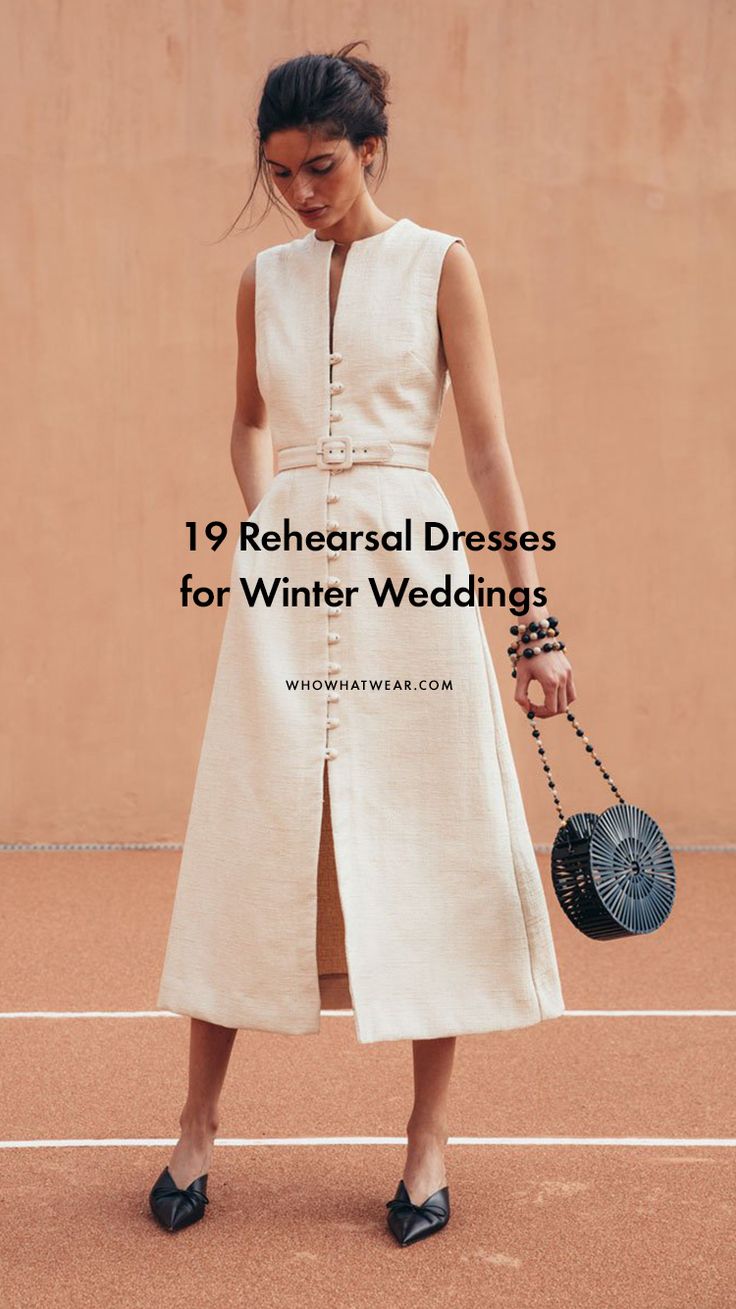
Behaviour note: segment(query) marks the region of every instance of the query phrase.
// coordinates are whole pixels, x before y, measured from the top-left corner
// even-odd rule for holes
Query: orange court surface
[[[729,850],[674,850],[679,886],[671,918],[652,937],[593,943],[568,924],[551,890],[548,854],[539,854],[568,1009],[562,1017],[524,1030],[458,1038],[451,1094],[451,1134],[446,1155],[453,1217],[434,1239],[401,1249],[385,1227],[385,1205],[400,1175],[411,1089],[411,1044],[399,1041],[357,1046],[351,1013],[323,1011],[320,1034],[308,1038],[239,1031],[222,1097],[221,1121],[204,1220],[176,1234],[162,1231],[148,1210],[147,1195],[178,1134],[178,1117],[185,1091],[188,1019],[143,1009],[155,988],[179,858],[174,849],[6,849],[2,854],[4,885],[2,1147],[4,1205],[2,1223],[3,1303],[14,1308],[105,1305],[107,1309],[195,1304],[313,1309],[407,1309],[422,1305],[650,1309],[724,1309],[735,1304],[734,1017],[733,921],[736,908],[736,860]]]

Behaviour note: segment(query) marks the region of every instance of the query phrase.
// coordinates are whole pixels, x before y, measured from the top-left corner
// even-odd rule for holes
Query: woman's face
[[[310,133],[300,128],[271,133],[264,145],[264,157],[274,185],[305,224],[316,229],[336,224],[345,216],[365,190],[364,168],[374,158],[378,143],[377,138],[370,138],[355,149],[347,138],[329,139],[315,130]]]

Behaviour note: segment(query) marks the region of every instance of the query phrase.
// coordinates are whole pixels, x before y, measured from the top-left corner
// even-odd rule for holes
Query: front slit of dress
[[[317,937],[316,948],[322,1007],[329,1009],[352,1009],[352,1002],[349,989],[349,975],[345,951],[344,922],[337,876],[336,859],[332,829],[328,779],[329,771],[324,763],[322,823],[319,852]]]

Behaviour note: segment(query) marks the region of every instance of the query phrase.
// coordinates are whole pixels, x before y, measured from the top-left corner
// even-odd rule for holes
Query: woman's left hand
[[[516,661],[515,700],[526,714],[533,708],[536,717],[547,718],[563,713],[576,698],[576,692],[571,664],[563,651],[548,651],[529,659],[521,658]],[[537,705],[530,701],[528,694],[529,683],[533,681],[539,682],[544,695],[544,705]]]

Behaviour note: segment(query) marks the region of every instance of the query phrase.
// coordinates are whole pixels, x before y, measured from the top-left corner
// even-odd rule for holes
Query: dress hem
[[[523,1022],[515,1021],[495,1026],[484,1025],[445,1031],[417,1034],[410,1034],[397,1032],[371,1036],[361,1035],[356,1022],[354,1010],[340,1010],[332,1012],[354,1017],[353,1028],[357,1044],[366,1045],[388,1041],[411,1040],[425,1040],[474,1035],[489,1035],[496,1032],[520,1030],[564,1016],[566,1010],[564,1006],[545,1011]],[[315,1026],[277,1027],[255,1022],[246,1023],[227,1021],[214,1017],[200,1009],[195,1013],[192,1006],[181,1008],[171,1008],[167,1005],[160,1004],[155,1007],[161,1012],[171,1013],[176,1016],[195,1018],[216,1025],[238,1030],[268,1032],[279,1035],[318,1035],[321,1031],[321,1021]]]
[[[230,1029],[269,1032],[280,1035],[311,1035],[318,1034],[320,1030],[319,1025],[291,1027],[269,1025],[265,1022],[254,1021],[246,1023],[234,1021],[212,1016],[212,1012],[206,1012],[201,1008],[187,1004],[186,1007],[160,1003],[155,1006],[159,1012],[169,1013],[175,1016],[192,1018]]]
[[[371,1044],[383,1041],[408,1040],[421,1040],[440,1039],[452,1036],[489,1035],[498,1032],[519,1030],[564,1016],[565,1012],[564,1006],[558,1010],[547,1011],[522,1022],[517,1021],[493,1027],[487,1025],[477,1026],[449,1031],[442,1031],[419,1035],[409,1036],[405,1034],[397,1034],[367,1037],[362,1038],[356,1034],[356,1038],[359,1044]]]

